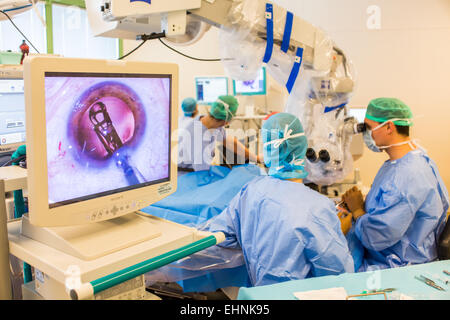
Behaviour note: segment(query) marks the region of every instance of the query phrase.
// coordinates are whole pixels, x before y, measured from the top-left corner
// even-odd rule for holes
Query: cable
[[[171,50],[181,55],[190,59],[196,60],[199,61],[214,62],[221,61],[221,59],[204,59],[192,57],[180,52],[166,44],[166,43],[159,38],[158,40],[165,46]]]
[[[123,56],[118,58],[118,60],[120,60],[130,55],[141,47],[147,40],[148,39],[144,39],[139,45],[128,53]]]
[[[21,155],[23,156],[20,156],[16,158],[8,160],[7,162],[0,166],[3,167],[8,166],[15,162],[18,163],[21,161],[26,159],[26,155]]]
[[[31,42],[22,32],[16,25],[12,20],[7,13],[2,10],[0,10],[0,12],[4,14],[8,19],[11,23],[17,30],[27,41],[34,49],[36,52],[40,54],[39,50],[37,50],[37,49]]]

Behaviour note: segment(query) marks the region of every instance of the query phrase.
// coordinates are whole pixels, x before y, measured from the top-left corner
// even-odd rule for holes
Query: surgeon
[[[218,97],[217,101],[213,103],[209,112],[206,116],[201,115],[197,116],[183,128],[179,133],[179,148],[180,154],[178,168],[179,172],[208,170],[211,166],[215,153],[215,146],[216,142],[222,142],[227,149],[241,157],[244,157],[252,162],[263,162],[263,157],[254,154],[247,149],[243,144],[238,141],[236,137],[230,137],[226,135],[224,126],[228,124],[235,115],[238,107],[238,103],[235,97],[228,95]]]
[[[264,162],[269,168],[268,175],[256,177],[243,187],[222,213],[210,220],[202,229],[212,232],[223,232],[227,239],[218,246],[229,248],[241,248],[252,285],[257,286],[316,276],[336,275],[341,273],[354,271],[353,260],[348,248],[333,201],[303,185],[303,180],[307,175],[304,166],[304,159],[307,148],[307,140],[302,126],[298,118],[288,113],[279,113],[270,117],[264,124],[262,130],[262,137],[264,145]]]
[[[188,97],[190,98],[185,98],[182,102],[182,106],[181,106],[183,113],[184,114],[179,117],[179,128],[181,128],[185,127],[188,123],[192,121],[198,113],[198,109],[197,102],[195,99]]]
[[[356,236],[361,242],[366,251],[363,263],[359,271],[381,269],[429,262],[437,259],[437,241],[445,225],[446,213],[449,207],[449,195],[435,163],[410,137],[409,130],[413,123],[413,115],[409,107],[400,100],[392,98],[379,98],[371,101],[366,110],[364,140],[368,148],[375,152],[386,152],[389,158],[380,168],[364,201],[361,191],[355,187],[345,193],[343,199],[352,213],[355,222],[354,229]]]

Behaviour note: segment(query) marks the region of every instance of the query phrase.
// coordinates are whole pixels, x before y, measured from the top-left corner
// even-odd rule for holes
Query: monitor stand
[[[123,216],[109,220],[84,225],[57,227],[38,227],[31,224],[27,215],[22,216],[22,235],[47,245],[68,254],[83,260],[92,260],[151,239],[161,236],[161,232],[146,218],[139,215],[134,212]]]

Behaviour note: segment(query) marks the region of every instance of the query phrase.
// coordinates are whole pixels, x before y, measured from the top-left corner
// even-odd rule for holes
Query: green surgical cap
[[[195,99],[191,98],[187,98],[185,99],[184,99],[181,106],[185,116],[191,116],[194,112],[196,108],[197,104],[197,102]]]
[[[399,100],[395,98],[378,98],[372,100],[369,104],[366,113],[365,117],[371,120],[382,123],[392,119],[412,119],[413,115],[410,108],[406,104]],[[397,120],[392,123],[401,126],[412,126],[413,123],[412,120]]]
[[[270,168],[268,174],[281,179],[304,178],[308,175],[304,167],[303,163],[308,145],[302,124],[296,116],[288,113],[277,113],[268,118],[263,125],[261,131],[262,135],[264,161],[266,166]]]
[[[219,96],[216,102],[212,104],[210,112],[211,116],[219,120],[230,121],[236,114],[238,106],[238,100],[233,96],[227,95]]]

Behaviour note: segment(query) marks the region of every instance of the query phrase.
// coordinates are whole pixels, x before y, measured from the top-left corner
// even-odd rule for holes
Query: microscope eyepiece
[[[366,131],[367,129],[367,127],[365,123],[358,123],[357,125],[356,123],[355,129],[356,133],[362,133]]]
[[[306,152],[306,158],[311,162],[315,162],[317,161],[317,157],[316,153],[313,148],[308,148]]]
[[[330,160],[330,156],[328,151],[326,150],[321,150],[319,153],[319,159],[323,162],[329,162]]]

